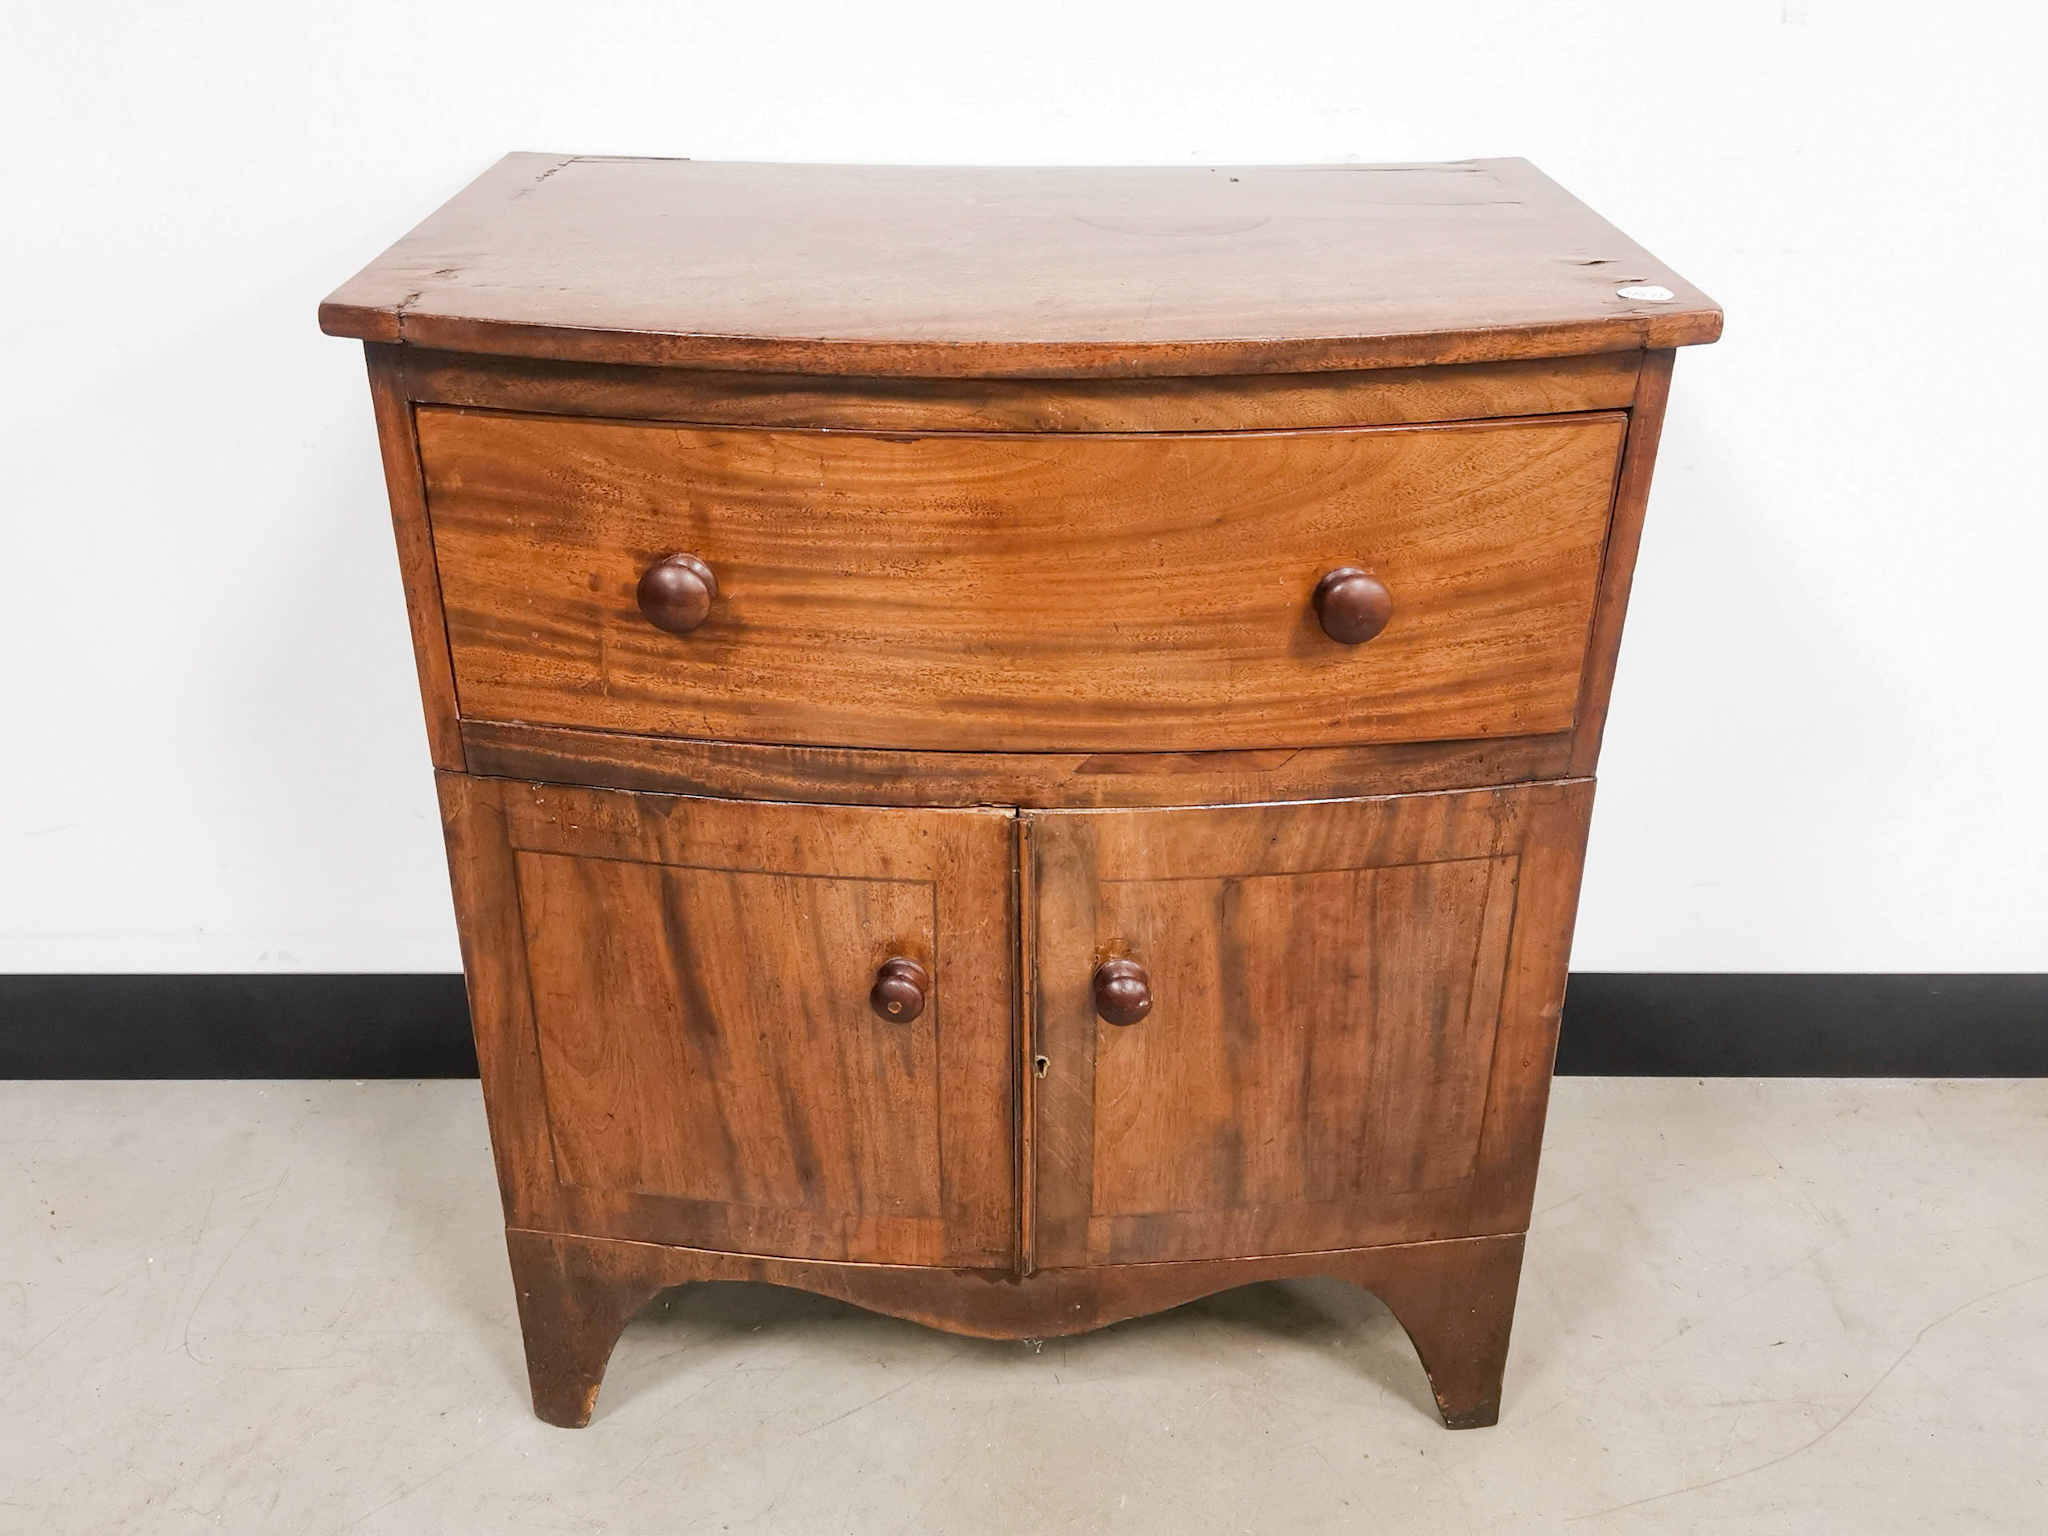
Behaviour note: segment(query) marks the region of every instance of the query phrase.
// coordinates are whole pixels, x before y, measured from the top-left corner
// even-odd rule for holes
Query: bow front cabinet
[[[1412,1335],[1450,1425],[1494,1422],[1531,1201],[1602,725],[1675,349],[1719,334],[1713,303],[1519,160],[1395,167],[1039,171],[780,166],[511,155],[327,301],[322,326],[367,345],[536,1410],[554,1424],[585,1423],[618,1331],[663,1286],[738,1277],[800,1287],[979,1337],[1067,1335],[1258,1279],[1328,1273],[1380,1294]]]

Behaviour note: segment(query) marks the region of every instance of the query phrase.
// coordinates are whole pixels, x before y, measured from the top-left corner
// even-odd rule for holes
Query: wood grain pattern
[[[536,1411],[545,1421],[571,1428],[588,1423],[611,1350],[629,1318],[666,1286],[713,1280],[752,1280],[802,1289],[970,1337],[1006,1339],[1068,1336],[1169,1308],[1245,1283],[1323,1274],[1369,1289],[1384,1301],[1412,1339],[1448,1428],[1482,1427],[1496,1422],[1524,1246],[1521,1234],[1244,1259],[1042,1270],[1025,1277],[990,1271],[797,1261],[515,1230],[507,1232]]]
[[[983,1338],[1071,1334],[1260,1278],[1333,1274],[1378,1291],[1413,1337],[1449,1425],[1493,1423],[1531,1205],[1598,755],[1675,349],[1719,335],[1715,305],[1520,160],[1413,166],[1137,170],[756,166],[511,155],[322,306],[325,328],[364,339],[434,760],[442,811],[535,1410],[552,1424],[586,1423],[619,1329],[661,1286],[717,1278],[785,1283]]]
[[[680,1251],[508,1229],[507,1244],[535,1415],[545,1422],[563,1428],[584,1428],[592,1416],[607,1363],[628,1320],[670,1282],[671,1263],[650,1256]]]
[[[526,975],[527,999],[484,989],[472,1001],[496,1059],[516,1051],[522,1074],[486,1078],[522,1150],[512,1184],[560,1212],[559,1223],[581,1232],[793,1256],[960,1265],[1012,1265],[1016,1255],[1011,817],[992,811],[750,805],[472,780],[448,786],[472,807],[472,884],[465,898],[465,931],[479,930],[492,964]],[[877,1020],[868,1003],[877,968],[895,955],[915,959],[932,978],[928,1005],[913,1023]],[[543,1126],[548,1157],[527,1145]]]
[[[685,1222],[700,1245],[750,1251],[939,1262],[948,1254],[949,1228],[941,1202],[939,1035],[933,1026],[883,1030],[867,1005],[877,944],[932,956],[934,892],[923,882],[796,876],[521,853],[517,871],[557,1164],[575,1208],[587,1205],[598,1223],[617,1213],[631,1222],[658,1201],[663,1229]],[[952,1027],[993,1026],[948,1013]]]
[[[1526,1231],[1530,1221],[1594,795],[1593,780],[1578,779],[1526,798],[1519,850],[1519,890],[1490,1069],[1488,1103],[1466,1209],[1468,1231]]]
[[[1550,936],[1576,896],[1577,866],[1524,857],[1531,840],[1568,847],[1583,829],[1590,786],[1583,783],[1307,805],[1031,814],[1035,953],[1027,963],[1047,1075],[1038,1092],[1037,1247],[1039,1263],[1156,1262],[1443,1238],[1506,1230],[1527,1184],[1505,1190],[1518,1153],[1532,1172],[1542,1110],[1525,1102],[1527,1079],[1546,1079],[1563,981]],[[1121,1030],[1099,1025],[1088,978],[1103,955],[1130,955],[1149,969],[1155,1006],[1144,1022]],[[1475,1223],[1475,1198],[1503,1226]]]
[[[1570,771],[1575,775],[1592,773],[1597,763],[1617,663],[1621,636],[1647,509],[1648,497],[1668,399],[1675,353],[1666,351],[1648,354],[1638,381],[1638,394],[1631,411],[1592,630],[1581,685]]]
[[[1052,809],[1222,804],[1398,794],[1534,781],[1565,776],[1570,734],[1352,747],[1201,752],[1053,753],[900,752],[661,738],[470,720],[463,725],[463,739],[473,772],[503,777],[698,796],[894,805],[1005,805]]]
[[[436,778],[473,1031],[498,1180],[508,1226],[559,1229],[565,1222],[550,1133],[517,887],[515,857],[504,812],[504,784],[440,770]]]
[[[373,407],[408,613],[431,758],[437,768],[459,770],[465,767],[453,674],[414,425],[414,410],[407,398],[396,348],[372,345],[365,348]]]
[[[1634,400],[1642,353],[1636,351],[1458,366],[1211,378],[1033,379],[854,378],[566,363],[544,359],[468,356],[402,347],[406,393],[415,402],[553,415],[828,430],[1086,432],[1228,431],[1412,424],[1627,409]]]
[[[1027,1276],[1037,1268],[1036,1128],[1038,1124],[1038,1088],[1043,1069],[1041,1035],[1036,1016],[1036,983],[1032,971],[1036,954],[1036,857],[1032,847],[1030,819],[1019,815],[1013,821],[1013,919],[1018,959],[1017,986],[1016,1140],[1019,1237],[1018,1272]]]
[[[1571,726],[1625,417],[1607,414],[1442,427],[1224,436],[916,437],[683,429],[432,410],[417,413],[458,690],[464,717],[656,734],[835,746],[1036,751],[1247,748],[1548,734]],[[656,631],[637,610],[634,588],[649,564],[684,548],[716,570],[721,591],[704,626],[685,638]],[[1371,569],[1394,593],[1394,622],[1367,647],[1336,646],[1319,629],[1309,598],[1323,572],[1348,563]]]
[[[506,158],[322,304],[321,325],[332,334],[458,351],[792,373],[1031,377],[1248,373],[1456,363],[1664,348],[1715,339],[1722,317],[1713,302],[1522,160],[1484,160],[1441,165],[1113,169],[751,165],[514,154]],[[1618,289],[1649,282],[1673,292],[1667,303],[1625,299]]]

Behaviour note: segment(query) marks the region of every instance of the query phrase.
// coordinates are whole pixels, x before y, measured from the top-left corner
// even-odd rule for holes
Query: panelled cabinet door
[[[737,803],[442,776],[441,781],[478,1041],[511,1225],[784,1257],[932,1265],[1006,1265],[1016,1257],[1013,817],[1003,812]]]
[[[1565,972],[1590,781],[1491,791],[1227,808],[1031,813],[1024,822],[1034,1040],[1031,1260],[1037,1268],[1276,1254],[1521,1230],[1526,1220]]]

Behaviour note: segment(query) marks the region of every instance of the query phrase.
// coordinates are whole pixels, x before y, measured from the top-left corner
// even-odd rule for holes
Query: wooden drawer
[[[855,747],[1062,751],[1238,749],[1536,735],[1572,726],[1626,415],[1605,413],[1421,427],[1195,434],[882,434],[664,426],[425,408],[416,416],[459,704],[465,718],[712,739]],[[1367,645],[1339,645],[1322,633],[1309,600],[1320,575],[1343,565],[1368,569],[1392,592],[1392,622]],[[653,627],[635,605],[641,573],[675,551],[700,557],[720,588],[702,627],[680,636]]]

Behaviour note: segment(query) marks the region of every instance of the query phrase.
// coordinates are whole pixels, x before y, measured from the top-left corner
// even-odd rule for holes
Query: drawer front
[[[712,739],[855,747],[1039,751],[1194,750],[1543,735],[1571,727],[1626,417],[1611,413],[1427,427],[1188,435],[882,435],[802,431],[683,428],[421,408],[417,421],[460,708],[466,718]],[[1311,596],[1324,573],[1349,565],[1367,570],[1391,593],[1392,617],[1369,643],[1337,644],[1320,627]],[[644,571],[676,552],[704,561],[718,588],[699,627],[681,635],[653,626],[635,600]]]

